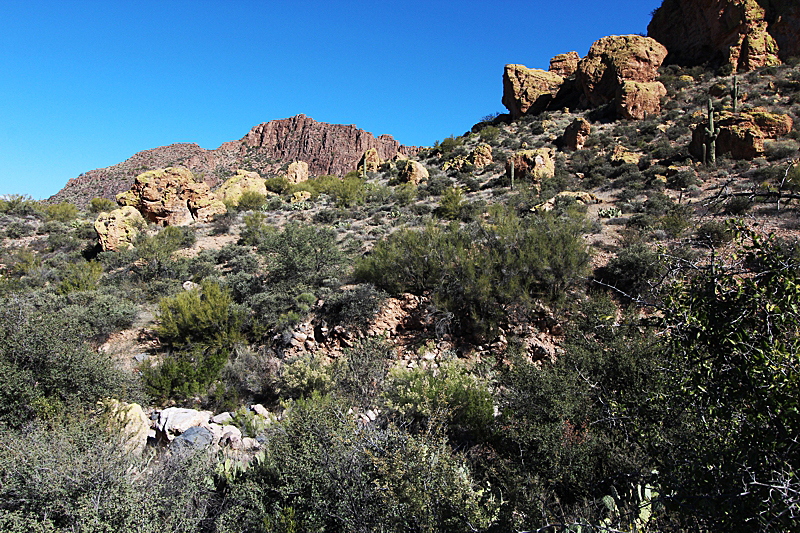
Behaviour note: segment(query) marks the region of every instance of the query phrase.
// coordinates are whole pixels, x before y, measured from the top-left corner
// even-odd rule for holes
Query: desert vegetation
[[[411,162],[389,161],[339,177],[322,175],[297,183],[265,172],[267,194],[248,192],[211,221],[179,226],[146,225],[128,248],[102,252],[93,224],[97,214],[117,206],[107,198],[84,199],[88,209],[12,195],[0,198],[0,336],[0,531],[206,531],[211,532],[432,531],[796,531],[800,509],[798,474],[798,358],[800,250],[797,243],[800,69],[786,64],[738,76],[740,111],[784,113],[793,119],[793,129],[751,160],[720,153],[713,164],[690,153],[693,129],[706,126],[708,105],[723,111],[732,105],[728,72],[668,65],[658,73],[667,90],[662,113],[639,120],[615,120],[608,109],[546,111],[512,120],[490,115],[464,135],[450,136],[414,156],[429,176],[417,182],[406,180]],[[119,439],[123,429],[108,408],[110,398],[140,405],[155,422],[168,406],[230,414],[217,425],[250,440],[247,449],[216,443],[193,445],[160,431],[136,454]],[[579,116],[593,127],[583,147],[568,151],[560,135]],[[552,161],[548,173],[523,172],[524,153],[542,149]],[[488,144],[492,160],[476,164],[475,150]]]

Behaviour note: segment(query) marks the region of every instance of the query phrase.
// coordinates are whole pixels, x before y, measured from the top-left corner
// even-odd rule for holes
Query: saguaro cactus
[[[708,127],[705,128],[704,162],[704,164],[708,165],[710,160],[711,165],[716,165],[716,140],[720,132],[720,127],[715,127],[714,120],[714,107],[711,99],[709,97],[708,104]]]
[[[731,91],[732,103],[734,113],[737,113],[737,109],[739,94],[739,86],[737,77],[734,73],[733,79],[733,83]]]

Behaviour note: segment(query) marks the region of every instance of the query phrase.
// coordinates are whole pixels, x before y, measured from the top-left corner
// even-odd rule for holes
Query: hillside
[[[733,0],[666,0],[645,35],[604,36],[582,57],[574,51],[554,57],[546,71],[512,63],[498,70],[498,99],[509,112],[487,116],[468,132],[415,148],[347,126],[321,124],[303,115],[258,125],[242,138],[209,151],[188,143],[141,152],[123,163],[77,177],[47,203],[16,196],[0,200],[0,299],[0,531],[411,531],[494,532],[661,531],[779,532],[799,530],[800,263],[800,60],[789,22],[797,11],[792,3]],[[683,13],[695,13],[678,43],[669,40]],[[697,64],[696,50],[713,50],[707,63]]]
[[[123,162],[106,168],[92,170],[68,181],[64,188],[50,198],[50,202],[68,201],[83,208],[95,197],[114,199],[116,195],[129,189],[135,177],[145,171],[172,166],[184,166],[196,174],[198,178],[213,187],[232,175],[239,169],[258,172],[265,176],[275,175],[289,164],[296,161],[306,162],[314,175],[343,175],[354,169],[363,152],[374,147],[386,160],[398,153],[411,155],[417,150],[413,147],[402,146],[389,135],[374,136],[351,125],[336,125],[318,122],[302,114],[287,119],[275,120],[257,125],[241,139],[223,143],[218,149],[206,150],[195,144],[175,144],[139,152]]]

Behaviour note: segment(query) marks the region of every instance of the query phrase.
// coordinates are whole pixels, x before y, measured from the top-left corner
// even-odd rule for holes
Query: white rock
[[[251,451],[256,450],[260,448],[260,443],[256,439],[248,437],[244,437],[242,440],[242,447],[244,451]]]
[[[270,413],[269,412],[263,405],[259,404],[254,404],[252,405],[251,406],[251,410],[265,418],[269,418]]]
[[[211,420],[214,423],[224,425],[230,422],[233,418],[230,412],[223,412],[212,417]]]
[[[166,435],[167,439],[171,441],[177,435],[181,434],[191,427],[198,426],[203,426],[207,427],[212,413],[208,411],[199,411],[192,409],[172,407],[161,411],[156,427],[159,432]]]

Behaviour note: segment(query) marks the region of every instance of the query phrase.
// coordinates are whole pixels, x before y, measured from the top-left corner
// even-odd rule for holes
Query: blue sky
[[[502,111],[502,69],[507,62],[547,69],[551,56],[573,50],[584,56],[594,41],[607,35],[645,32],[651,13],[662,0],[542,2],[528,1],[393,2],[344,2],[220,0],[169,1],[1,0],[0,5],[0,194],[17,193],[45,199],[82,172],[119,163],[139,151],[178,142],[194,142],[207,149],[244,136],[255,124],[303,113],[322,122],[353,124],[376,135],[387,133],[406,145],[430,145],[452,134],[460,135],[487,114]]]

